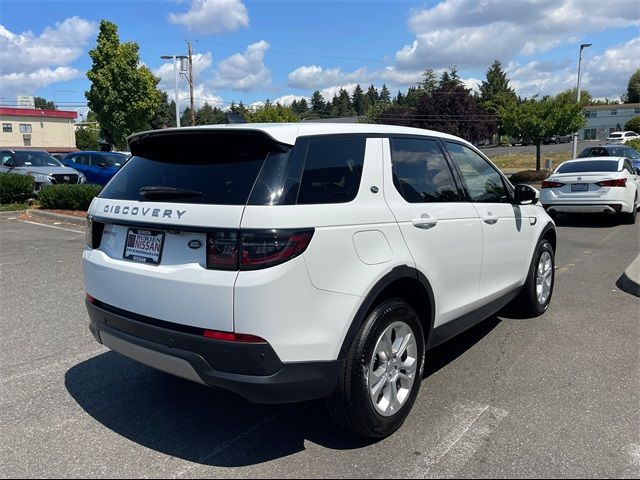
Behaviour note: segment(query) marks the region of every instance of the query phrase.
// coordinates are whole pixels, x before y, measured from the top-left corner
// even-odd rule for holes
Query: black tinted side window
[[[507,202],[509,198],[504,183],[500,174],[482,157],[468,147],[456,143],[446,142],[446,146],[454,162],[458,168],[463,178],[472,201],[477,202],[485,202],[492,203]]]
[[[356,197],[360,183],[364,158],[365,144],[366,139],[350,137],[336,138],[313,139],[308,142],[305,165],[298,196],[297,204],[345,203],[351,201]]]
[[[399,192],[409,203],[434,202],[451,202],[460,200],[458,190],[456,186],[450,169],[436,141],[427,139],[396,138],[391,140],[391,151],[394,179],[394,183]]]

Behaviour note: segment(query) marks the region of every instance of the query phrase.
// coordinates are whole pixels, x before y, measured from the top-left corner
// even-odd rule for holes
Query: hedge
[[[633,131],[637,133],[640,133],[640,116],[636,116],[629,120],[625,125],[625,130],[629,131]]]
[[[510,181],[515,184],[516,183],[525,183],[536,182],[544,180],[551,175],[551,170],[547,170],[543,169],[538,171],[532,170],[527,170],[518,172],[514,174],[510,177]]]
[[[18,174],[6,173],[0,173],[0,204],[23,203],[34,196],[35,182],[31,176]]]
[[[41,207],[47,209],[74,210],[81,210],[86,211],[94,197],[100,192],[101,187],[97,185],[78,184],[80,185],[55,185],[47,186],[41,189],[38,196]]]

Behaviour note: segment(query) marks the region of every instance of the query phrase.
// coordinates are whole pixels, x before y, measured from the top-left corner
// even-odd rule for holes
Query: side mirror
[[[539,191],[529,185],[523,184],[519,184],[515,186],[514,198],[516,203],[521,205],[530,204],[536,204],[539,199]]]

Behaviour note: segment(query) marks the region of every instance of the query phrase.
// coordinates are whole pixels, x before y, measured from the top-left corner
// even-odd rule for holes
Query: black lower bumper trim
[[[339,374],[341,365],[341,361],[322,362],[282,363],[269,344],[237,344],[201,338],[194,335],[142,323],[111,312],[87,302],[87,307],[91,321],[90,329],[95,338],[102,343],[100,336],[101,331],[135,346],[187,361],[205,385],[228,389],[253,402],[271,404],[294,403],[328,397],[334,390]],[[263,354],[273,352],[265,369]],[[234,365],[233,371],[223,371],[220,366]]]

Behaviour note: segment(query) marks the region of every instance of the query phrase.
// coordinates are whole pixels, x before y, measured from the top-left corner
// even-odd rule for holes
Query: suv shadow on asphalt
[[[557,227],[582,228],[610,228],[618,226],[622,224],[621,218],[616,214],[606,214],[602,213],[588,214],[568,214],[558,214],[554,220]]]
[[[247,401],[233,393],[220,389],[207,387],[157,371],[110,351],[87,360],[69,369],[65,375],[65,386],[72,397],[89,415],[106,427],[131,441],[158,452],[199,464],[221,467],[238,467],[254,465],[288,456],[305,450],[305,440],[330,449],[349,450],[362,448],[377,442],[356,436],[335,426],[330,420],[323,401],[318,401],[289,405],[258,405]],[[473,328],[428,352],[424,378],[429,377],[459,357],[493,330],[500,322],[499,317],[491,317]]]

